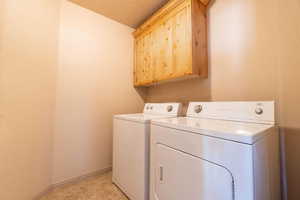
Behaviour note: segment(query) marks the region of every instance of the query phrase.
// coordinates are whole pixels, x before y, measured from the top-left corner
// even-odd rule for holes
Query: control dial
[[[259,107],[258,106],[255,110],[255,113],[258,115],[262,115],[263,113],[263,109]]]
[[[173,106],[172,105],[168,105],[170,106],[167,106],[167,111],[170,112],[173,110]]]
[[[201,112],[203,108],[202,109],[202,105],[196,105],[194,108],[194,112],[196,113],[200,113]]]

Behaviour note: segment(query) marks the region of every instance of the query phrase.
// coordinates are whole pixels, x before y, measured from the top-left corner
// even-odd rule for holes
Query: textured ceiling
[[[83,7],[94,11],[119,22],[127,25],[131,27],[135,28],[139,25],[151,15],[159,8],[163,6],[168,0],[69,0]]]

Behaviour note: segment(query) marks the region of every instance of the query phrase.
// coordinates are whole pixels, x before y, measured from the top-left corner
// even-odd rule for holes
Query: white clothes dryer
[[[187,113],[187,117],[181,117],[169,119],[160,119],[152,120],[151,131],[151,167],[150,200],[280,200],[279,171],[279,151],[278,130],[274,122],[274,102],[194,102],[189,104]]]

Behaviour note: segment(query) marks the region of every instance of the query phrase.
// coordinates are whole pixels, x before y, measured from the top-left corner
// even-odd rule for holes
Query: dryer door
[[[234,200],[234,182],[231,173],[226,168],[202,159],[166,146],[161,144],[156,144],[155,161],[156,165],[155,174],[155,196],[157,200],[181,200],[185,199],[192,200]]]

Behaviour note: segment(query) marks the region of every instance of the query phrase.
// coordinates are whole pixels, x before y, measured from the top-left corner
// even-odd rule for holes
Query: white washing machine
[[[113,182],[132,200],[149,200],[149,167],[150,125],[150,120],[155,119],[175,117],[179,115],[181,104],[177,103],[171,103],[151,104],[149,103],[145,105],[143,113],[136,114],[118,115],[114,115],[113,136]]]
[[[152,120],[151,125],[151,167],[150,200],[280,200],[279,171],[279,150],[278,131],[274,123],[274,102],[194,102],[189,105],[187,117],[181,117],[169,119],[164,119]]]

